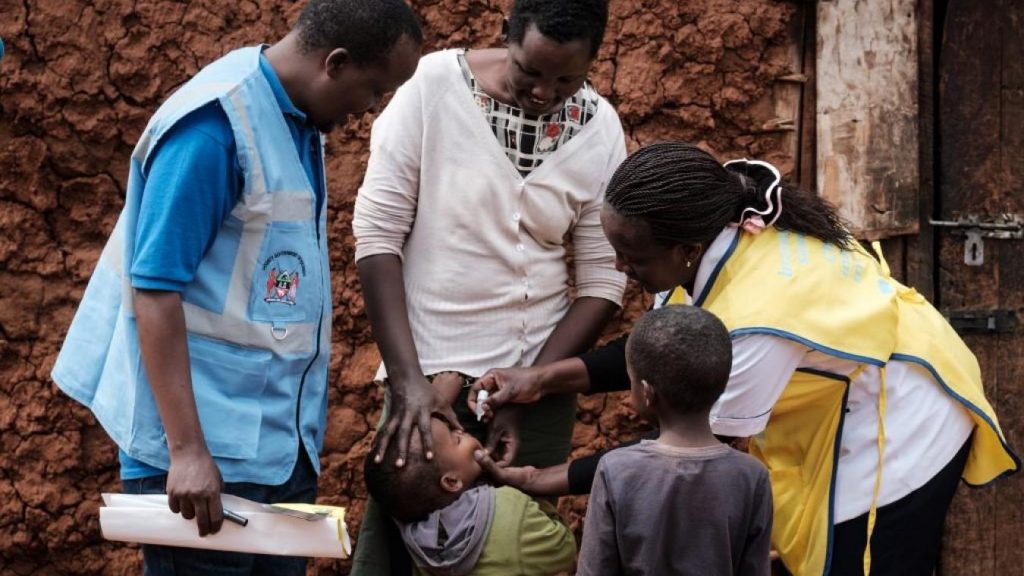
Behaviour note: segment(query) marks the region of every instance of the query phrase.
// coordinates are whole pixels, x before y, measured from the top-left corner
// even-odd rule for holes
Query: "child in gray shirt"
[[[630,335],[626,352],[633,406],[642,417],[659,423],[659,438],[609,452],[600,461],[591,492],[585,524],[577,575],[682,575],[705,576],[751,575],[766,576],[771,573],[769,555],[772,517],[772,495],[767,471],[758,461],[719,442],[712,433],[708,420],[710,409],[726,387],[731,365],[731,342],[725,326],[713,314],[692,306],[671,306],[647,313]]]

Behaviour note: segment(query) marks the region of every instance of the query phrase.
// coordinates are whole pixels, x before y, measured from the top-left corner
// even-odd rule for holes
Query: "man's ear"
[[[453,473],[449,472],[444,474],[441,479],[441,486],[443,490],[452,493],[457,493],[463,489],[463,483],[461,479]]]
[[[324,63],[327,74],[332,78],[336,78],[345,67],[352,64],[351,56],[346,48],[337,48],[328,53]]]

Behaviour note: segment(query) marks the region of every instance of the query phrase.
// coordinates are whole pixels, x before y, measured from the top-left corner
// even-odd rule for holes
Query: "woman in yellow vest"
[[[617,255],[617,267],[657,296],[654,305],[691,304],[710,310],[722,319],[732,335],[734,360],[729,385],[711,415],[713,430],[723,437],[750,437],[750,451],[770,468],[775,506],[773,544],[795,576],[825,574],[930,575],[935,567],[945,515],[960,478],[973,485],[985,484],[1019,469],[1019,461],[1007,445],[982,388],[977,360],[939,313],[920,295],[891,278],[884,260],[867,252],[844,228],[833,208],[823,200],[782,183],[777,169],[765,162],[742,160],[722,164],[692,144],[662,143],[639,149],[618,168],[607,189],[601,223]],[[623,339],[586,355],[535,368],[493,370],[475,386],[492,392],[484,408],[487,413],[508,402],[529,402],[549,393],[572,391],[589,393],[627,389]],[[547,494],[588,492],[596,456],[550,469],[496,468],[481,454],[495,476],[528,492]]]

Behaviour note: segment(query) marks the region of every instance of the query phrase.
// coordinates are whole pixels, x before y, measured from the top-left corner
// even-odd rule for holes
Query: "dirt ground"
[[[122,204],[130,151],[149,116],[165,96],[202,67],[235,46],[272,41],[286,33],[302,5],[288,1],[214,0],[0,0],[0,35],[7,44],[7,55],[0,65],[0,363],[0,574],[134,574],[140,571],[137,548],[101,541],[97,513],[100,492],[119,490],[115,447],[88,413],[59,392],[47,376],[90,273]],[[667,138],[700,142],[722,157],[757,156],[791,169],[792,161],[779,136],[755,130],[774,116],[770,97],[775,78],[792,73],[786,40],[794,5],[778,0],[612,0],[608,35],[591,79],[618,108],[632,147]],[[329,223],[335,307],[329,421],[320,488],[323,502],[351,507],[351,531],[356,532],[365,497],[360,468],[380,406],[381,395],[370,382],[380,358],[370,336],[353,260],[351,210],[367,157],[367,138],[373,115],[366,115],[331,134],[328,147]],[[497,46],[502,15],[510,0],[425,0],[414,2],[426,28],[427,48]],[[620,396],[581,398],[574,454],[585,454],[635,434],[641,425]],[[625,328],[646,304],[633,289],[625,311],[608,330],[609,337]],[[586,504],[583,499],[563,499],[560,509],[576,529]],[[311,574],[346,573],[346,562],[315,561]]]

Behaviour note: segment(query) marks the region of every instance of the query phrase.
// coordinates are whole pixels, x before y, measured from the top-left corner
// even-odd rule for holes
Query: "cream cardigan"
[[[428,374],[450,369],[478,377],[491,367],[530,366],[571,302],[565,239],[570,238],[574,248],[575,296],[600,297],[620,304],[626,278],[614,269],[614,254],[601,229],[599,215],[606,183],[626,154],[624,136],[616,111],[602,98],[595,117],[571,140],[558,149],[525,179],[519,175],[497,142],[462,75],[454,49],[423,56],[414,77],[400,88],[372,127],[370,163],[356,200],[353,223],[357,260],[382,253],[402,257],[409,321],[423,371]]]

